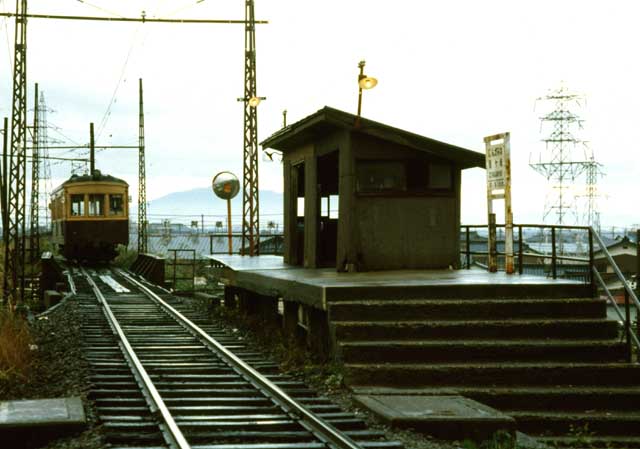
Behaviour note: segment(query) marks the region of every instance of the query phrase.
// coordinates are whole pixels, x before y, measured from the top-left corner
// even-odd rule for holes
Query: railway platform
[[[573,280],[553,279],[530,275],[507,275],[503,273],[489,273],[481,269],[459,270],[395,270],[348,273],[338,272],[332,268],[304,268],[285,263],[282,257],[270,255],[252,257],[237,255],[210,255],[215,276],[225,285],[225,306],[238,308],[247,315],[259,314],[267,321],[281,321],[285,334],[294,338],[304,334],[307,343],[315,352],[331,357],[340,357],[339,342],[341,314],[360,313],[363,318],[370,315],[380,302],[385,303],[390,315],[415,310],[401,301],[420,300],[438,307],[440,300],[482,300],[540,298],[554,299],[569,298],[585,298],[591,296],[590,286]],[[461,307],[473,309],[474,304],[469,301]]]
[[[207,257],[215,266],[221,282],[227,287],[261,296],[282,298],[285,302],[293,302],[327,311],[328,303],[335,302],[367,299],[458,298],[495,298],[506,297],[525,291],[531,296],[543,295],[560,298],[569,295],[584,295],[590,293],[589,286],[573,280],[553,279],[531,275],[507,275],[503,272],[491,273],[481,269],[459,270],[393,270],[350,273],[338,272],[333,268],[305,268],[285,263],[282,257],[270,255],[252,257],[237,255],[211,255]]]

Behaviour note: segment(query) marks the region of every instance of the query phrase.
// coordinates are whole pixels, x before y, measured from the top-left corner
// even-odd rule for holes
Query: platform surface
[[[28,400],[0,402],[0,431],[7,429],[24,428],[49,427],[54,426],[58,427],[65,426],[77,427],[85,424],[86,420],[82,400],[78,397],[69,397],[71,398]]]
[[[488,296],[506,294],[526,285],[535,294],[536,288],[550,290],[558,287],[585,286],[573,280],[553,279],[531,275],[508,275],[503,272],[491,273],[481,269],[459,270],[405,270],[377,271],[350,273],[338,272],[333,268],[310,269],[284,264],[282,256],[266,256],[212,255],[207,257],[224,266],[222,274],[222,282],[228,285],[247,289],[263,295],[282,297],[286,300],[293,300],[319,307],[326,308],[327,301],[335,301],[372,298],[379,294],[389,298],[439,297],[455,288],[457,295],[478,295],[485,291]]]

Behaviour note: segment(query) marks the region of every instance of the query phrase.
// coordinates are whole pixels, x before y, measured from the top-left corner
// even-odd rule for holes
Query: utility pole
[[[34,273],[35,266],[39,253],[39,239],[40,235],[39,230],[39,173],[40,169],[39,152],[39,94],[38,83],[36,83],[34,93],[34,110],[32,134],[32,177],[31,194],[30,217],[30,261],[32,269],[32,276]]]
[[[251,256],[259,255],[259,204],[258,181],[258,153],[257,130],[257,106],[262,98],[257,97],[256,76],[255,25],[254,0],[246,0],[245,9],[245,79],[244,98],[240,99],[244,104],[244,138],[243,161],[243,219],[242,242],[242,253]]]
[[[13,82],[10,163],[7,186],[8,190],[8,247],[6,253],[4,277],[6,287],[5,296],[8,300],[10,306],[15,306],[24,299],[25,225],[25,188],[26,166],[26,101],[27,93],[26,82],[27,4],[27,0],[16,0],[16,9]]]
[[[44,197],[45,225],[45,229],[49,229],[49,222],[50,212],[48,206],[49,201],[48,201],[51,189],[51,169],[48,150],[47,117],[46,115],[47,109],[44,92],[39,92],[39,107],[38,111],[39,115],[38,120],[38,148],[40,153],[39,160],[43,165],[42,175]]]
[[[8,221],[9,223],[8,212],[8,151],[8,137],[9,131],[8,118],[4,116],[3,123],[3,142],[2,165],[2,170],[0,182],[0,205],[2,209],[2,240],[4,248],[4,259],[6,262],[9,258]],[[3,278],[3,286],[2,284],[3,298],[2,303],[5,304],[9,302],[8,293],[8,285],[9,277],[6,270],[6,263]]]
[[[148,242],[147,229],[146,194],[146,179],[145,156],[144,116],[143,95],[143,84],[142,79],[139,79],[139,184],[138,207],[138,253],[142,254],[147,252],[147,246]]]

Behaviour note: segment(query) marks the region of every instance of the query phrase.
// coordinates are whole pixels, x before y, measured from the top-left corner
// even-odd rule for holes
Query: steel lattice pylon
[[[592,154],[592,156],[587,163],[586,170],[586,190],[585,195],[587,203],[585,217],[585,223],[591,226],[599,233],[601,229],[600,222],[600,214],[598,206],[598,201],[600,194],[597,185],[598,177],[603,176],[602,164],[596,162]]]
[[[252,104],[252,100],[257,98],[256,76],[255,25],[254,4],[253,0],[246,0],[245,19],[245,85],[243,102],[244,106],[244,139],[243,162],[243,219],[242,242],[242,252],[251,256],[259,255],[259,204],[258,181],[258,153],[257,130],[257,103]]]
[[[42,173],[44,199],[44,206],[42,210],[44,210],[45,225],[45,229],[49,229],[49,222],[50,212],[48,207],[50,191],[51,191],[51,169],[49,160],[48,145],[49,143],[47,129],[47,109],[44,92],[39,92],[39,106],[38,111],[39,115],[38,120],[38,145],[41,157],[40,158],[40,162],[43,166]]]
[[[32,275],[39,253],[39,240],[40,236],[39,229],[39,213],[40,161],[39,146],[40,142],[39,133],[39,92],[38,85],[36,82],[34,93],[34,109],[32,133],[32,168],[30,214],[30,231],[29,260],[32,266]]]
[[[545,177],[551,184],[552,191],[545,205],[544,220],[554,211],[556,217],[555,224],[566,224],[565,215],[570,211],[575,213],[574,194],[568,191],[579,175],[585,170],[587,162],[585,153],[579,154],[575,147],[585,142],[574,136],[573,131],[582,126],[582,119],[569,109],[573,105],[579,105],[584,96],[571,92],[566,87],[562,86],[556,90],[552,90],[545,96],[538,99],[552,102],[554,106],[553,110],[540,118],[542,124],[551,123],[551,132],[547,137],[542,139],[546,146],[544,155],[542,151],[538,156],[537,161],[530,161],[530,166]]]
[[[143,93],[143,86],[142,79],[139,79],[139,185],[138,208],[138,254],[146,253],[148,240],[147,235],[147,223],[146,200],[146,179],[145,156],[144,116]]]
[[[8,193],[8,225],[7,236],[8,244],[5,248],[5,296],[12,306],[22,301],[24,297],[25,226],[25,194],[26,158],[26,84],[27,0],[16,0],[16,7],[13,87],[12,106],[10,161],[7,183]]]

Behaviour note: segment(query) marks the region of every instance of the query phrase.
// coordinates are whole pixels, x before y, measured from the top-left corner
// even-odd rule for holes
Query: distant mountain
[[[218,216],[222,219],[227,216],[227,202],[218,198],[213,193],[210,187],[206,187],[179,192],[175,192],[149,202],[147,213],[150,222],[155,222],[163,218],[172,218],[172,221],[178,222],[190,220],[189,216],[212,215]],[[259,193],[260,207],[260,218],[261,224],[273,219],[281,224],[283,215],[283,194],[262,189]],[[232,214],[234,223],[239,222],[239,218],[242,214],[242,191],[232,201]],[[184,220],[179,219],[184,216]],[[207,221],[212,221],[209,217]]]

